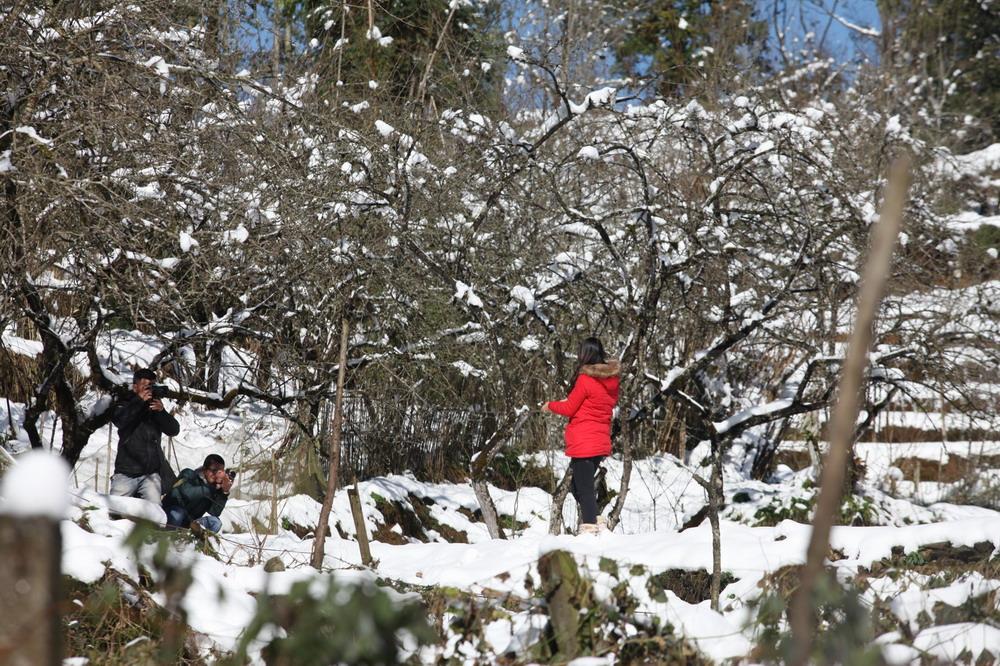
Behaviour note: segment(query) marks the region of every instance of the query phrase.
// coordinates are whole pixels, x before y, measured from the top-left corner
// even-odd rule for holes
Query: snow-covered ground
[[[592,582],[595,599],[609,603],[623,588],[635,599],[635,617],[656,618],[711,661],[747,658],[760,637],[755,608],[777,571],[803,562],[810,528],[805,522],[813,494],[813,470],[780,465],[767,482],[748,479],[738,458],[725,467],[726,503],[722,525],[722,568],[734,580],[722,589],[720,613],[711,609],[709,601],[687,602],[669,589],[656,593],[649,580],[669,570],[712,571],[712,535],[707,521],[682,530],[706,504],[704,490],[693,480],[706,451],[691,450],[686,463],[666,454],[635,462],[620,523],[614,532],[597,537],[548,534],[552,497],[541,488],[490,489],[509,538],[494,540],[476,517],[477,499],[468,483],[430,483],[406,474],[374,478],[358,484],[368,535],[392,536],[394,543],[371,541],[374,568],[362,565],[347,494],[335,495],[322,573],[309,566],[321,506],[313,498],[295,493],[282,471],[285,461],[273,457],[286,435],[286,421],[253,404],[229,412],[168,403],[182,425],[180,435],[164,444],[174,468],[197,467],[208,453],[218,453],[241,471],[223,518],[223,533],[212,541],[215,557],[182,540],[174,546],[173,558],[192,569],[193,583],[182,604],[204,651],[232,651],[255,614],[260,593],[281,594],[302,580],[312,581],[319,595],[325,581],[382,586],[397,598],[419,599],[413,588],[448,587],[485,599],[522,599],[521,611],[497,608],[477,641],[451,632],[417,654],[425,663],[444,657],[472,663],[523,651],[538,640],[548,620],[537,592],[539,557],[556,549],[570,553]],[[1000,454],[999,441],[862,443],[855,450],[866,466],[861,498],[867,526],[835,528],[831,545],[840,558],[830,563],[841,581],[855,583],[870,608],[886,607],[899,628],[883,632],[876,641],[889,663],[907,663],[925,656],[943,660],[1000,658],[1000,633],[987,618],[940,612],[945,607],[960,609],[977,599],[1000,608],[1000,578],[975,570],[941,579],[924,571],[885,570],[884,559],[919,558],[921,548],[934,544],[987,548],[990,559],[1000,546],[1000,513],[984,506],[954,503],[954,481],[909,479],[901,468],[919,459],[931,471],[952,461],[987,461]],[[138,499],[109,498],[105,493],[118,438],[106,427],[95,434],[71,477],[71,504],[62,523],[64,572],[84,583],[100,582],[111,568],[136,581],[153,556],[153,544],[134,550],[125,543],[136,524],[121,514],[163,524],[163,511]],[[915,425],[929,430],[967,426],[952,414],[893,412],[885,419],[889,425]],[[420,536],[412,535],[381,512],[387,503],[427,516]],[[522,460],[561,476],[569,461],[559,452],[524,455]],[[606,460],[608,489],[617,492],[623,470],[620,459]],[[118,341],[116,354],[148,355],[148,341]],[[42,441],[60,441],[51,419],[42,417]],[[16,461],[28,448],[23,432],[8,444]],[[576,508],[570,499],[562,509],[563,524],[576,524]],[[976,469],[983,484],[1000,479],[1000,470]],[[786,442],[782,449],[807,458],[804,442]],[[286,569],[268,574],[263,565],[277,557]],[[0,511],[13,511],[17,497],[0,497]],[[0,424],[7,424],[8,402],[0,399]],[[16,423],[25,405],[11,402],[9,408]],[[256,660],[269,633],[250,648]]]
[[[647,583],[650,575],[672,569],[711,571],[711,534],[707,522],[682,532],[677,529],[704,505],[704,495],[688,467],[669,455],[637,462],[622,522],[614,533],[593,537],[547,534],[551,496],[536,487],[510,491],[490,487],[501,514],[522,526],[505,540],[490,539],[483,524],[469,517],[478,506],[470,485],[425,483],[405,474],[378,478],[358,484],[370,535],[385,521],[375,504],[383,500],[406,504],[421,497],[434,520],[464,534],[469,543],[450,543],[430,529],[427,543],[400,535],[401,545],[371,542],[377,569],[362,567],[346,493],[336,495],[322,575],[308,565],[313,545],[311,533],[296,535],[317,525],[320,505],[307,496],[280,497],[274,507],[263,491],[232,500],[223,515],[225,527],[216,544],[218,558],[203,554],[192,545],[178,549],[175,556],[192,567],[194,582],[184,602],[190,627],[204,638],[205,647],[231,651],[256,610],[255,594],[287,591],[294,582],[332,576],[339,581],[453,587],[474,594],[510,595],[530,601],[535,596],[527,581],[538,581],[537,559],[550,550],[568,550],[591,578],[597,600],[610,598],[613,587],[623,580],[638,603],[637,613],[658,617],[707,657],[717,661],[748,656],[755,643],[753,604],[761,595],[765,576],[803,561],[810,527],[787,519],[773,526],[753,527],[755,511],[776,499],[798,497],[809,470],[780,469],[775,484],[728,478],[728,497],[741,493],[751,499],[737,504],[722,525],[722,568],[737,579],[722,590],[722,612],[712,611],[708,601],[688,603],[669,590],[654,599]],[[935,542],[967,547],[984,542],[1000,547],[1000,513],[988,509],[941,504],[919,505],[881,493],[896,459],[914,455],[934,462],[951,455],[1000,453],[1000,443],[920,443],[910,444],[862,444],[858,453],[868,462],[868,482],[873,500],[885,513],[907,507],[915,524],[835,528],[831,545],[844,556],[832,564],[842,580],[849,580],[901,547],[905,555]],[[1000,588],[1000,582],[973,572],[938,588],[915,576],[873,578],[864,594],[869,603],[886,601],[900,621],[910,626],[913,638],[884,634],[878,641],[890,663],[906,663],[924,653],[951,661],[963,652],[1000,656],[1000,639],[994,627],[974,622],[938,626],[919,612],[940,602],[955,607]],[[63,522],[63,571],[83,582],[96,582],[109,566],[136,580],[140,562],[152,553],[140,550],[138,557],[124,544],[135,523],[112,517],[111,510],[162,522],[162,513],[141,501],[105,497],[86,476],[73,491],[73,505]],[[194,465],[210,450],[238,460],[241,449],[253,456],[248,441],[264,449],[280,440],[282,429],[263,418],[252,428],[232,414],[182,412],[182,433],[173,443],[175,456],[182,466]],[[466,655],[470,661],[517,651],[536,640],[545,620],[535,609],[509,613],[484,627],[485,643],[474,647],[454,640],[420,653],[428,661],[439,656]],[[94,447],[80,469],[97,469],[99,490],[106,447]],[[534,459],[560,474],[568,461],[561,455],[534,455]],[[272,509],[277,509],[279,524],[273,533],[249,532],[254,520],[268,526]],[[615,460],[608,461],[608,486],[616,489],[622,466]],[[284,572],[265,573],[262,564],[276,555],[287,566]],[[567,502],[563,518],[570,524],[576,522],[572,502]],[[613,575],[600,563],[612,560],[619,571]]]

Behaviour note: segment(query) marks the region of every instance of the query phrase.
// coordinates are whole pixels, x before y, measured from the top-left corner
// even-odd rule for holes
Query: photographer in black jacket
[[[132,394],[127,399],[113,406],[112,421],[119,432],[119,441],[110,491],[111,495],[128,496],[137,496],[157,504],[161,502],[161,469],[164,463],[164,456],[161,446],[161,435],[176,436],[180,429],[177,420],[165,411],[159,395],[158,387],[154,387],[156,376],[151,369],[139,369],[133,375]]]

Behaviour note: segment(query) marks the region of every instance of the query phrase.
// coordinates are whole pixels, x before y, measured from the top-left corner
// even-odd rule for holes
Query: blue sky
[[[876,0],[743,0],[755,4],[759,18],[771,24],[771,48],[777,59],[775,48],[778,42],[778,21],[784,34],[786,50],[795,53],[806,47],[809,51],[822,43],[823,52],[832,57],[839,63],[848,64],[877,57],[874,40],[863,33],[881,30]],[[256,14],[242,38],[250,45],[268,51],[271,44],[270,17],[265,4],[255,4]],[[517,17],[519,0],[499,0],[511,4]],[[299,48],[306,46],[298,43]]]
[[[823,39],[824,49],[838,61],[847,62],[864,57],[874,57],[873,40],[860,34],[853,26],[867,30],[880,30],[879,16],[875,0],[756,0],[758,10],[764,18],[770,18],[776,7],[784,18],[783,25],[786,32],[786,44],[791,46],[794,39],[803,40],[811,32],[814,44]],[[776,37],[776,27],[772,27],[772,38]]]
[[[870,40],[858,38],[857,32],[845,26],[838,18],[847,23],[876,30],[880,28],[876,0],[752,0],[757,6],[762,18],[770,18],[776,6],[785,18],[788,39],[801,39],[811,31],[817,40],[825,34],[825,46],[837,60],[849,60],[859,55]],[[257,6],[257,20],[266,28],[270,20],[262,3]],[[269,30],[254,35],[265,49],[269,48],[271,37]]]

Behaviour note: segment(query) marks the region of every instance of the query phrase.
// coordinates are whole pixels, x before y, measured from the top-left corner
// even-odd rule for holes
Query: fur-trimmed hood
[[[602,379],[620,375],[621,365],[620,360],[610,359],[604,363],[583,365],[580,369],[580,373],[592,377]]]

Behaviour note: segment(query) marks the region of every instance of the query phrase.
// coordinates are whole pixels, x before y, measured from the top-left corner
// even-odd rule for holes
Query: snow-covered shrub
[[[821,663],[882,664],[882,657],[879,647],[873,644],[875,633],[871,612],[865,604],[859,591],[850,586],[844,586],[827,575],[822,577],[816,589],[814,601],[818,624],[808,661]],[[766,582],[764,595],[755,605],[753,617],[758,640],[754,653],[755,657],[768,663],[779,663],[792,659],[793,641],[788,629],[787,604],[791,592],[775,588],[773,583],[781,577]],[[790,567],[784,574],[794,576],[795,572]]]
[[[433,638],[424,610],[417,599],[401,600],[372,585],[339,586],[331,576],[320,594],[315,591],[313,580],[293,583],[287,595],[277,596],[265,595],[258,599],[257,613],[241,638],[240,645],[234,656],[234,664],[246,659],[248,646],[261,639],[267,641],[261,652],[269,663],[290,663],[323,666],[334,661],[346,663],[371,665],[400,663],[422,645],[430,642]],[[280,628],[280,634],[276,635],[275,628]]]
[[[325,432],[336,373],[336,333],[345,315],[351,324],[349,385],[369,416],[354,421],[359,443],[342,464],[363,475],[399,467],[441,469],[445,450],[464,468],[474,453],[519,440],[525,447],[548,446],[553,438],[532,425],[514,430],[523,409],[555,395],[571,380],[573,346],[594,331],[624,360],[621,439],[643,454],[658,446],[669,419],[689,446],[713,439],[753,476],[764,479],[776,446],[801,415],[828,407],[852,315],[856,283],[891,156],[903,150],[915,152],[918,170],[892,293],[880,319],[866,397],[869,418],[916,382],[969,397],[970,365],[995,370],[995,358],[979,352],[997,333],[992,289],[974,284],[958,300],[936,291],[915,309],[908,297],[949,272],[961,239],[940,215],[937,153],[879,107],[879,88],[864,82],[833,94],[821,86],[830,64],[812,64],[792,100],[785,94],[796,73],[748,88],[733,99],[628,102],[610,87],[576,93],[553,77],[560,105],[550,111],[447,108],[436,117],[400,113],[398,118],[322,85],[308,58],[289,58],[277,83],[269,66],[249,71],[240,51],[216,55],[210,32],[187,24],[194,6],[117,2],[99,16],[101,40],[63,6],[16,15],[0,55],[18,84],[0,157],[7,201],[22,230],[6,248],[0,312],[12,335],[41,338],[43,383],[25,411],[23,427],[33,446],[42,444],[36,425],[42,413],[58,406],[64,455],[74,462],[96,428],[107,422],[106,400],[89,410],[96,393],[116,392],[137,359],[101,347],[114,329],[136,329],[159,346],[154,358],[190,402],[227,407],[249,397],[294,418],[285,452],[308,450]],[[456,430],[411,414],[446,409],[465,414],[476,427]],[[73,64],[80,52],[114,64],[79,75]],[[41,44],[45,69],[20,56]],[[545,69],[522,51],[517,67]],[[84,386],[71,380],[72,366],[88,377]]]

